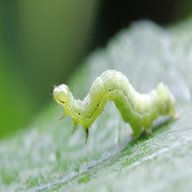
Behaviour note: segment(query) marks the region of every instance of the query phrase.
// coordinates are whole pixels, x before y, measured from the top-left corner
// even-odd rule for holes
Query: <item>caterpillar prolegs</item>
[[[64,107],[64,114],[71,116],[74,122],[74,129],[79,125],[83,126],[86,133],[86,142],[88,138],[89,129],[98,116],[101,114],[107,101],[113,101],[120,112],[122,117],[125,122],[129,123],[133,130],[133,134],[134,138],[138,138],[144,130],[149,135],[152,131],[152,127],[154,120],[161,116],[167,115],[172,118],[176,118],[175,103],[174,97],[167,87],[162,83],[159,84],[156,89],[151,91],[147,94],[141,94],[136,91],[129,82],[125,75],[115,70],[107,70],[100,75],[93,83],[89,92],[83,100],[75,99],[68,86],[64,84],[54,87],[53,94],[54,99],[60,104]]]

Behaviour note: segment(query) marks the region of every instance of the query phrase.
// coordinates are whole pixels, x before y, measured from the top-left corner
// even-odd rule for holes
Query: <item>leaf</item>
[[[72,121],[68,117],[64,120],[58,120],[61,114],[63,109],[54,102],[29,125],[28,129],[0,143],[0,191],[138,191],[191,191],[192,165],[191,167],[192,151],[192,106],[191,101],[192,79],[191,73],[192,65],[192,25],[191,21],[168,28],[164,29],[150,22],[144,21],[135,24],[121,32],[111,40],[106,48],[98,50],[82,63],[82,67],[74,74],[69,83],[74,94],[81,98],[85,96],[96,77],[103,71],[107,69],[116,69],[123,72],[138,91],[143,92],[148,92],[153,88],[161,81],[168,85],[176,97],[177,101],[177,110],[180,115],[178,120],[165,123],[155,128],[151,137],[142,137],[136,141],[131,141],[131,131],[128,124],[124,123],[119,113],[112,103],[108,103],[103,114],[99,117],[90,129],[90,136],[86,145],[84,144],[85,138],[85,134],[81,127],[72,135]]]

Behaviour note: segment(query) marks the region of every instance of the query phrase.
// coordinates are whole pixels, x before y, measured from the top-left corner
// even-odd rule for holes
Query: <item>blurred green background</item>
[[[104,46],[109,39],[118,31],[127,26],[132,22],[143,19],[150,19],[162,25],[170,24],[191,16],[192,10],[192,1],[182,0],[164,0],[160,1],[146,0],[141,1],[127,0],[122,0],[118,1],[112,0],[83,0],[79,1],[69,0],[0,0],[0,138],[11,135],[16,131],[23,127],[46,105],[52,100],[52,91],[53,85],[65,82],[70,77],[70,73],[74,71],[83,58],[94,49]]]

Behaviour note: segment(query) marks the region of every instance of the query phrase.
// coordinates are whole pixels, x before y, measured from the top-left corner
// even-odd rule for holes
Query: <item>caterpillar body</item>
[[[134,138],[138,138],[144,130],[149,135],[152,131],[152,127],[154,120],[161,116],[167,115],[172,118],[176,118],[175,103],[174,97],[167,87],[162,83],[159,84],[156,89],[151,91],[147,94],[141,94],[136,91],[129,82],[126,76],[119,72],[115,70],[107,70],[100,75],[93,83],[88,94],[83,100],[75,99],[68,86],[64,84],[54,87],[53,94],[54,99],[60,104],[64,107],[64,114],[71,116],[74,122],[74,131],[78,125],[82,125],[86,133],[86,142],[88,138],[89,129],[98,116],[101,114],[107,101],[113,101],[119,110],[124,121],[130,124],[130,125],[133,130],[133,134]]]

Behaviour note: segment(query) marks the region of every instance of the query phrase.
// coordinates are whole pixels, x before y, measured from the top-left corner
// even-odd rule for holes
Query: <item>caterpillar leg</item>
[[[144,130],[145,134],[148,135],[152,135],[152,128],[148,128]]]
[[[66,116],[64,112],[60,117],[59,120],[63,120]]]
[[[138,139],[140,136],[142,132],[142,127],[140,122],[139,119],[134,119],[134,121],[130,122],[130,125],[133,131],[132,138],[134,140]]]
[[[75,122],[73,127],[72,134],[74,133],[77,128],[78,124]]]
[[[153,123],[152,119],[155,119],[155,117],[151,117],[151,119],[147,116],[144,117],[144,123],[143,121],[144,127],[144,132],[145,134],[150,136],[151,134],[152,136],[152,130],[153,125],[152,121]]]
[[[132,138],[135,140],[139,138],[142,132],[142,131],[141,127],[135,127],[133,130]]]
[[[88,140],[89,134],[89,128],[84,128],[86,134],[85,143],[86,144]]]

